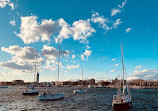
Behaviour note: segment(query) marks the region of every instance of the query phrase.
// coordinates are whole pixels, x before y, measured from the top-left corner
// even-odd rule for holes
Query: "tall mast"
[[[34,84],[36,80],[35,81],[36,75],[36,69],[37,65],[36,67],[37,57],[37,53],[35,56],[35,66],[34,79]]]
[[[122,61],[122,65],[123,77],[123,94],[124,92],[124,59],[123,50],[122,41],[121,43],[121,51]]]
[[[81,84],[83,87],[83,67],[82,70],[82,84]]]
[[[58,57],[58,74],[57,81],[57,85],[58,87],[59,75],[59,68],[60,56],[60,46],[59,44],[59,48]]]

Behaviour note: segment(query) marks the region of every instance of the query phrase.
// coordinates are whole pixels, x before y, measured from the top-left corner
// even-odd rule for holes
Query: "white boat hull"
[[[37,98],[37,100],[42,101],[50,101],[62,99],[64,98],[64,94],[56,93],[51,94],[39,95]]]
[[[86,93],[88,91],[86,90],[75,90],[72,92],[77,93]]]

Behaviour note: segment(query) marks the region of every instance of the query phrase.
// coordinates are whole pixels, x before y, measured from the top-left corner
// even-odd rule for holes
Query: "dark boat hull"
[[[25,92],[24,91],[23,95],[31,95],[29,96],[33,95],[31,96],[35,95],[38,95],[38,92],[31,93]]]
[[[120,109],[131,108],[132,106],[132,102],[128,102],[128,103],[114,104],[113,105],[114,109]]]

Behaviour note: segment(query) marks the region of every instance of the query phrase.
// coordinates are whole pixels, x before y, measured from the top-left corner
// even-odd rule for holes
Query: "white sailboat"
[[[45,92],[41,95],[37,96],[37,100],[42,101],[50,101],[62,99],[64,98],[64,94],[60,93],[47,93],[47,89],[46,88],[46,92]],[[58,74],[57,81],[57,85],[58,87],[59,73],[59,69],[60,55],[60,44],[59,47],[59,52],[58,57],[59,55],[58,60]]]
[[[73,93],[86,93],[87,91],[88,90],[84,90],[80,88],[81,89],[74,90]],[[83,68],[82,71],[82,77],[81,88],[83,85]]]
[[[121,50],[122,60],[122,64],[123,78],[122,85],[123,83],[123,90],[121,93],[121,81],[120,79],[120,83],[117,84],[117,95],[113,95],[113,99],[112,106],[117,109],[119,109],[128,108],[132,106],[131,93],[129,87],[128,88],[127,77],[126,80],[126,84],[124,80],[125,70],[124,58],[123,51],[122,42],[121,44]]]
[[[39,91],[34,88],[35,86],[35,76],[37,73],[37,68],[36,70],[37,66],[36,64],[37,62],[37,53],[36,55],[35,68],[34,79],[34,83],[31,89],[32,90],[27,90],[22,93],[24,95],[38,95]]]

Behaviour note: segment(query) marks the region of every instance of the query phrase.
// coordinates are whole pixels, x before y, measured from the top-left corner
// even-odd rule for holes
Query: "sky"
[[[40,82],[49,81],[57,81],[57,71],[59,47],[60,43],[60,81],[81,79],[83,70],[84,79],[94,78],[97,80],[110,80],[115,79],[118,75],[122,76],[121,63],[121,41],[123,45],[126,73],[129,80],[136,79],[154,80],[158,79],[158,56],[158,44],[157,46],[158,36],[157,32],[158,28],[158,13],[157,15],[158,7],[157,8],[158,2],[157,0],[152,1],[148,0],[93,0],[39,0],[0,0],[0,81],[11,81],[17,79],[21,79],[27,82],[34,80],[34,73],[35,61],[37,65],[37,70],[40,74]]]

